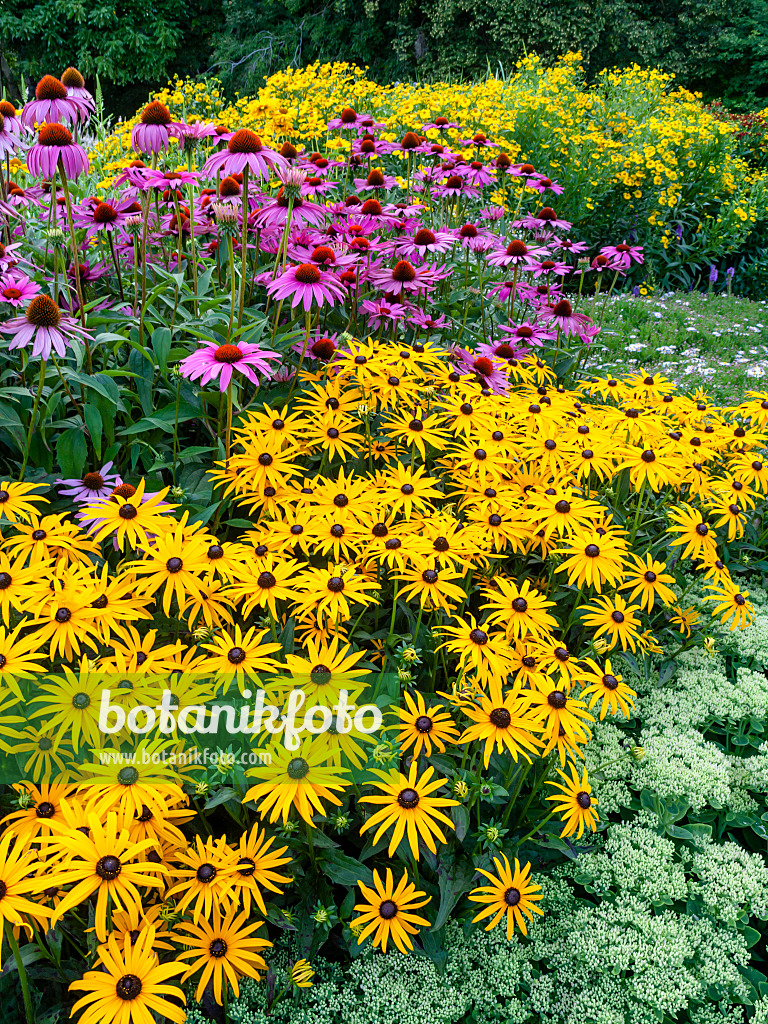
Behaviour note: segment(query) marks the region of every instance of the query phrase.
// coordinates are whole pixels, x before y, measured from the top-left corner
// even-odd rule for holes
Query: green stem
[[[45,379],[46,361],[41,359],[41,365],[39,381],[31,415],[25,446],[23,461],[19,477],[19,482],[23,481],[26,467],[28,461],[31,444],[32,436],[36,419]]]
[[[21,985],[25,1012],[27,1024],[35,1024],[35,1020],[32,1007],[28,979],[26,971],[18,944],[13,933],[13,926],[9,921],[5,921],[5,931],[18,969]]]
[[[248,203],[248,180],[249,168],[247,163],[243,169],[242,204],[242,224],[241,253],[242,263],[239,298],[238,321],[238,327],[242,327],[245,293],[245,284],[248,260],[247,253],[247,239],[248,217],[249,210]]]

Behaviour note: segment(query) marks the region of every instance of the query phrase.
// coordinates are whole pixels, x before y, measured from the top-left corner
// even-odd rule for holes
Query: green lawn
[[[662,373],[686,391],[704,388],[717,403],[726,404],[740,401],[747,390],[768,387],[768,300],[757,302],[732,296],[695,293],[667,293],[648,297],[621,296],[607,303],[603,329],[587,368],[595,373],[618,374],[644,367]]]

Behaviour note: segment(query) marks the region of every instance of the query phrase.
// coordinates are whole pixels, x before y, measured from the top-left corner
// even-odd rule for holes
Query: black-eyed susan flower
[[[66,666],[63,675],[40,685],[40,696],[32,699],[32,703],[42,705],[34,714],[34,718],[43,718],[46,729],[55,734],[57,747],[65,736],[77,753],[81,746],[88,748],[99,747],[101,738],[98,725],[99,715],[99,702],[104,683],[103,675],[93,672],[86,660],[77,675]]]
[[[238,854],[227,845],[226,836],[216,839],[210,835],[204,843],[199,834],[186,850],[177,852],[174,857],[182,866],[174,865],[172,878],[181,880],[169,888],[164,896],[166,900],[177,898],[176,909],[180,914],[188,909],[195,923],[201,918],[210,920],[213,909],[222,905],[229,906],[233,893]]]
[[[143,560],[131,562],[130,573],[140,578],[136,589],[139,594],[153,596],[162,589],[162,608],[165,615],[169,617],[172,599],[175,595],[179,614],[183,613],[189,596],[199,598],[202,579],[208,567],[206,553],[209,546],[207,539],[204,535],[187,527],[188,513],[185,512],[180,522],[154,539],[153,545],[146,547]]]
[[[496,590],[484,588],[483,593],[488,600],[480,608],[489,610],[487,623],[502,626],[506,629],[507,636],[512,639],[523,639],[530,635],[537,638],[547,636],[559,625],[557,620],[546,610],[555,606],[555,602],[546,600],[538,590],[532,587],[529,580],[525,579],[520,586],[513,580],[500,577],[495,581]]]
[[[183,1008],[186,998],[179,985],[169,985],[169,981],[184,972],[184,965],[174,962],[160,964],[156,952],[156,929],[150,925],[138,935],[134,943],[126,936],[121,949],[115,936],[111,935],[104,946],[99,948],[99,969],[86,972],[82,979],[71,983],[70,990],[86,993],[75,1003],[72,1013],[80,1011],[79,1021],[83,1024],[150,1024],[156,1013],[176,1024],[183,1024],[187,1015]]]
[[[437,850],[435,837],[443,844],[447,842],[443,828],[454,830],[454,824],[440,809],[457,805],[458,801],[435,795],[448,781],[443,778],[433,779],[435,769],[431,765],[419,777],[417,760],[413,760],[407,776],[395,771],[388,772],[373,768],[372,773],[382,781],[372,783],[381,793],[360,797],[360,803],[378,805],[380,809],[375,811],[365,822],[360,831],[362,835],[371,828],[376,828],[373,838],[374,845],[389,828],[393,828],[388,850],[391,857],[405,836],[414,858],[419,859],[419,838],[423,840],[428,849],[434,854]]]
[[[557,795],[546,796],[546,800],[554,802],[553,813],[559,814],[564,824],[562,832],[563,837],[569,836],[575,833],[579,839],[583,833],[585,826],[595,832],[599,818],[595,808],[598,802],[592,795],[586,768],[580,779],[574,765],[570,764],[570,777],[558,769],[557,774],[563,779],[562,783],[549,780],[545,783],[560,791]]]
[[[300,564],[297,560],[282,558],[268,554],[261,558],[250,561],[241,567],[236,580],[227,587],[224,593],[225,597],[240,606],[243,618],[247,618],[256,608],[267,608],[274,618],[278,617],[277,601],[293,598],[296,593],[293,582]]]
[[[743,628],[751,624],[754,618],[754,607],[749,598],[749,591],[742,591],[736,583],[730,580],[725,580],[717,584],[711,585],[705,588],[711,592],[704,600],[715,602],[715,606],[712,611],[712,616],[719,619],[724,624],[730,621],[730,629]]]
[[[602,669],[593,659],[586,658],[582,664],[586,671],[580,682],[584,685],[581,695],[585,699],[589,696],[588,708],[593,708],[597,702],[601,701],[600,721],[602,721],[609,711],[613,716],[620,710],[628,719],[634,706],[635,691],[622,681],[622,675],[614,670],[609,658]]]
[[[32,493],[41,485],[20,482],[0,481],[0,519],[12,523],[20,521],[29,521],[36,513],[36,504],[47,501],[43,495]]]
[[[621,643],[622,650],[630,649],[635,652],[637,638],[640,631],[640,622],[636,616],[640,609],[637,605],[629,605],[619,594],[612,597],[597,597],[591,605],[579,606],[585,609],[583,620],[587,627],[595,629],[594,638],[604,636],[612,648]]]
[[[232,886],[235,894],[247,915],[251,914],[252,901],[265,917],[267,913],[262,890],[278,893],[292,881],[291,877],[283,874],[276,870],[291,862],[291,856],[283,856],[289,849],[285,846],[272,848],[275,839],[267,835],[255,824],[250,831],[242,834],[238,842],[236,867],[232,879]]]
[[[191,961],[181,981],[185,981],[199,973],[199,979],[195,994],[196,999],[201,1000],[208,983],[212,982],[214,998],[219,1005],[223,1005],[226,997],[226,987],[231,986],[235,996],[239,997],[238,978],[247,977],[258,979],[268,968],[260,952],[272,946],[271,942],[254,934],[264,922],[248,922],[248,914],[244,911],[238,914],[236,907],[223,914],[219,906],[215,905],[211,915],[197,919],[194,923],[180,921],[175,930],[185,933],[178,940],[191,948],[178,954],[178,959]]]
[[[472,723],[461,735],[459,743],[467,743],[477,741],[483,743],[483,767],[488,767],[493,752],[501,753],[508,752],[516,763],[521,756],[530,763],[532,754],[537,756],[544,743],[537,737],[542,731],[541,725],[532,712],[533,706],[528,692],[511,690],[504,696],[499,679],[491,679],[488,684],[488,692],[479,692],[477,702],[467,703],[462,709]]]
[[[138,856],[152,845],[150,840],[132,844],[126,829],[120,828],[117,814],[110,811],[102,822],[95,813],[88,814],[88,834],[76,830],[69,834],[61,834],[49,840],[50,846],[65,856],[59,868],[37,880],[38,891],[53,886],[72,887],[54,910],[51,922],[55,924],[69,910],[78,906],[95,894],[97,898],[95,913],[96,934],[102,942],[108,935],[107,920],[108,904],[119,909],[141,908],[142,898],[139,888],[162,888],[162,881],[156,876],[165,874],[167,869],[162,865],[138,861]]]
[[[214,637],[211,643],[201,645],[210,654],[206,660],[206,667],[227,681],[235,677],[241,690],[246,676],[253,676],[259,673],[275,671],[279,664],[269,656],[281,649],[280,644],[262,641],[269,631],[252,627],[244,632],[237,623],[231,633]]]
[[[527,935],[526,918],[532,922],[534,913],[542,916],[543,912],[536,904],[543,897],[540,891],[541,887],[531,880],[531,866],[528,862],[522,869],[518,859],[514,860],[514,871],[507,857],[503,854],[493,858],[495,874],[478,867],[478,871],[491,883],[474,889],[468,894],[471,902],[484,904],[484,908],[473,918],[473,923],[491,918],[484,930],[489,931],[501,924],[502,919],[506,919],[506,938],[511,939],[516,925],[523,935]]]
[[[684,547],[680,558],[699,558],[702,554],[711,555],[715,551],[717,540],[715,532],[705,521],[701,512],[687,503],[682,503],[679,507],[672,509],[669,513],[669,517],[673,525],[669,525],[669,531],[676,535],[669,543],[674,547]]]
[[[314,828],[313,815],[326,816],[326,802],[339,807],[342,802],[336,794],[344,791],[351,784],[346,777],[348,769],[341,767],[327,767],[327,751],[319,738],[303,742],[298,750],[289,750],[281,745],[271,756],[271,763],[249,769],[247,775],[258,780],[244,795],[243,803],[254,802],[261,817],[269,816],[271,824],[280,818],[286,823],[292,806],[306,823]]]
[[[332,565],[329,569],[310,569],[298,576],[296,580],[297,595],[294,600],[301,613],[313,612],[319,621],[344,622],[350,618],[350,604],[369,605],[373,600],[369,592],[377,589],[376,581],[369,581],[352,573],[346,572]]]
[[[481,684],[486,680],[503,678],[512,671],[512,652],[504,632],[493,632],[486,625],[478,625],[473,615],[468,615],[467,620],[457,619],[458,626],[441,626],[438,631],[449,638],[437,649],[444,648],[458,657],[458,667],[461,674],[474,669]]]
[[[399,589],[403,598],[417,598],[422,607],[441,608],[448,612],[452,612],[456,604],[466,601],[467,594],[455,581],[462,578],[461,574],[450,568],[439,567],[419,559],[418,565],[400,574],[395,578],[407,584]]]
[[[287,668],[297,685],[305,692],[309,703],[323,702],[330,707],[337,701],[341,689],[352,691],[359,690],[369,674],[368,670],[356,668],[365,656],[365,651],[353,652],[351,645],[344,643],[340,637],[335,635],[327,641],[308,636],[303,642],[306,658],[291,653],[285,656]]]
[[[665,573],[666,563],[655,560],[649,551],[641,558],[633,553],[628,554],[626,580],[618,589],[630,591],[628,601],[640,600],[640,608],[651,612],[657,597],[663,604],[670,606],[676,603],[678,596],[669,588],[677,583],[672,575]]]
[[[666,486],[673,485],[679,481],[683,470],[683,461],[677,451],[668,445],[656,448],[641,444],[627,447],[624,452],[624,461],[619,465],[619,470],[628,469],[631,482],[635,490],[639,491],[647,485],[654,493]]]
[[[34,840],[42,839],[44,846],[46,837],[50,836],[56,824],[63,824],[65,820],[61,810],[61,800],[74,792],[74,784],[42,781],[39,785],[26,781],[12,786],[16,792],[25,796],[24,805],[4,817],[0,823],[6,825],[15,838],[22,847],[28,848]]]
[[[393,512],[402,512],[406,520],[411,519],[415,512],[421,513],[432,507],[432,503],[442,495],[433,485],[437,480],[427,475],[424,466],[411,469],[399,463],[382,479],[379,493],[382,504]]]
[[[585,743],[592,736],[587,722],[594,722],[593,716],[589,714],[581,700],[571,696],[550,683],[549,687],[541,691],[532,690],[526,696],[531,705],[533,717],[541,722],[542,734],[546,744],[540,755],[546,757],[562,737],[567,737],[572,744]]]
[[[397,709],[400,722],[398,741],[403,752],[412,750],[413,757],[418,757],[423,751],[427,757],[431,756],[433,748],[440,753],[445,753],[446,744],[456,743],[459,734],[450,715],[444,709],[439,703],[427,708],[423,695],[417,691],[412,696],[410,692],[404,691],[403,698],[405,706]]]
[[[373,887],[358,881],[364,902],[355,905],[354,910],[360,914],[349,923],[357,935],[358,945],[370,936],[372,943],[386,953],[390,939],[401,953],[406,954],[414,948],[410,936],[418,934],[420,927],[429,927],[430,922],[414,912],[427,904],[431,898],[424,892],[416,889],[415,883],[409,882],[406,870],[395,887],[392,870],[387,867],[384,881],[375,869],[373,873]]]
[[[169,515],[175,506],[167,504],[164,500],[170,488],[166,488],[145,498],[145,482],[143,478],[136,489],[126,498],[117,490],[111,497],[83,509],[81,514],[90,525],[89,530],[97,542],[112,535],[120,550],[125,550],[126,542],[135,549],[149,546],[149,535],[162,535],[177,522]]]
[[[556,572],[567,572],[569,585],[594,587],[598,594],[606,584],[615,588],[623,578],[626,547],[623,542],[608,534],[602,535],[596,528],[588,531],[580,531],[565,541],[560,551],[567,558],[556,568]]]

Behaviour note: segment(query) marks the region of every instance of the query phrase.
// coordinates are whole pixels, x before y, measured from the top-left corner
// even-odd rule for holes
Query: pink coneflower
[[[268,293],[276,300],[291,299],[291,308],[302,305],[305,311],[309,311],[313,303],[319,306],[330,305],[345,301],[347,296],[343,286],[334,275],[311,263],[304,263],[289,268],[267,286]]]
[[[614,269],[613,265],[610,259],[607,255],[600,253],[590,262],[590,269],[598,274],[610,269]],[[618,265],[615,269],[619,269]]]
[[[518,296],[536,309],[545,308],[557,302],[562,296],[562,280],[556,280],[545,284],[530,284],[526,282],[518,283],[517,290]]]
[[[246,167],[257,177],[268,179],[272,170],[287,166],[287,161],[278,153],[264,147],[259,136],[248,129],[240,129],[230,139],[225,150],[212,154],[204,164],[203,173],[207,175],[224,173],[226,175],[243,172]]]
[[[545,259],[531,267],[534,278],[557,276],[563,277],[569,274],[573,268],[567,264],[550,259]]]
[[[27,167],[32,175],[51,179],[55,175],[61,159],[66,179],[76,179],[83,173],[89,173],[90,165],[85,149],[78,144],[74,143],[70,132],[64,125],[56,123],[41,124],[37,141],[29,150],[27,156]]]
[[[288,245],[288,257],[302,263],[312,263],[327,268],[345,268],[355,265],[358,261],[358,256],[351,254],[345,254],[339,249],[334,246],[322,244],[318,245]]]
[[[81,478],[60,479],[56,481],[61,496],[70,497],[74,502],[86,503],[110,497],[115,489],[122,482],[118,474],[109,474],[113,464],[110,460],[97,471],[88,472]]]
[[[4,130],[13,135],[19,140],[22,140],[28,132],[22,123],[15,106],[7,100],[0,100],[0,114],[3,118],[5,123]]]
[[[378,168],[371,169],[366,178],[354,178],[354,184],[356,191],[368,191],[389,190],[397,187],[397,181],[395,176],[386,174]]]
[[[502,219],[505,214],[505,210],[503,206],[494,206],[490,207],[485,207],[480,209],[480,217],[484,220],[494,222]]]
[[[375,139],[366,135],[361,138],[353,140],[351,150],[352,155],[360,156],[367,159],[377,156],[384,156],[390,154],[392,150],[392,144],[383,139]]]
[[[547,251],[541,247],[530,246],[521,239],[512,239],[505,247],[492,251],[487,258],[487,262],[492,266],[498,267],[517,266],[524,270],[531,270],[535,264],[536,258],[547,257]]]
[[[20,141],[18,136],[10,131],[10,128],[6,127],[6,120],[2,114],[0,114],[0,157],[5,156],[11,156],[15,153]]]
[[[315,176],[307,177],[301,187],[302,196],[323,196],[334,191],[338,188],[338,184],[321,177]]]
[[[633,261],[639,264],[644,262],[643,250],[641,246],[636,246],[629,245],[625,240],[617,246],[606,246],[601,248],[600,254],[609,257],[613,262],[613,267],[620,267],[624,269],[628,268]]]
[[[507,326],[499,325],[499,331],[509,336],[508,343],[513,345],[542,346],[544,341],[553,340],[557,336],[541,325],[528,321]]]
[[[196,142],[212,137],[218,137],[219,133],[217,128],[212,122],[206,122],[199,121],[190,123],[183,123],[182,128],[183,133],[182,137],[185,143],[189,140]]]
[[[565,254],[578,255],[588,250],[588,246],[586,242],[575,242],[569,238],[552,238],[549,244],[554,248],[559,248]]]
[[[380,290],[395,297],[407,294],[413,294],[431,290],[435,279],[433,270],[427,266],[415,266],[407,260],[399,260],[393,268],[383,268],[371,274],[372,285]]]
[[[396,323],[407,315],[408,309],[405,305],[384,299],[379,300],[364,300],[360,305],[360,310],[369,316],[369,326],[375,329],[385,322]]]
[[[62,312],[57,303],[45,295],[38,295],[32,300],[27,308],[24,316],[12,319],[0,325],[0,331],[14,336],[9,345],[9,350],[24,348],[33,341],[32,358],[40,357],[44,360],[49,359],[53,348],[60,357],[65,357],[67,346],[74,347],[74,343],[88,336],[87,332],[70,316]]]
[[[264,349],[255,344],[245,343],[218,345],[214,342],[203,342],[203,347],[194,352],[181,361],[178,368],[184,376],[192,380],[199,379],[201,386],[218,377],[221,392],[226,391],[235,370],[253,383],[259,383],[256,371],[269,380],[274,375],[268,361],[281,358],[279,353]]]
[[[433,121],[423,125],[422,130],[425,134],[429,129],[434,129],[441,133],[452,129],[461,130],[459,124],[451,121],[447,118],[443,116],[438,116]]]
[[[67,94],[67,89],[62,82],[50,75],[45,75],[36,86],[35,99],[26,104],[22,111],[21,118],[22,125],[32,128],[36,124],[66,122],[72,125],[87,121],[89,114],[88,106],[82,100]]]
[[[373,115],[367,113],[363,114],[358,113],[350,106],[343,108],[339,116],[329,121],[327,125],[329,130],[356,130],[363,127],[365,130],[385,128],[385,124],[375,122]]]
[[[38,283],[21,274],[8,273],[0,277],[0,302],[16,307],[21,305],[31,300],[40,293],[41,288]]]
[[[497,394],[505,394],[509,385],[509,381],[505,371],[506,367],[505,361],[497,357],[493,358],[486,355],[480,355],[465,349],[458,349],[451,352],[451,358],[456,361],[454,365],[457,372],[463,376],[470,374],[474,376],[477,383]]]
[[[528,186],[532,188],[540,194],[542,194],[548,190],[557,195],[563,194],[564,188],[557,182],[547,177],[541,176],[527,182]]]
[[[87,202],[76,207],[73,213],[73,221],[76,227],[99,232],[112,232],[123,227],[129,215],[119,208],[127,204],[114,202],[100,201],[102,202]]]
[[[17,242],[7,246],[0,242],[0,271],[5,271],[18,265],[19,261],[15,256],[22,256],[19,251],[22,247],[22,242]]]
[[[456,171],[462,174],[473,186],[483,187],[492,183],[496,180],[495,175],[479,161],[473,161],[468,164],[457,166]]]
[[[550,207],[542,207],[536,215],[528,215],[513,223],[515,227],[522,227],[528,230],[537,231],[549,231],[553,232],[557,230],[570,231],[572,223],[558,218],[556,212]]]
[[[478,130],[471,139],[461,140],[460,144],[466,147],[474,146],[479,148],[494,147],[498,146],[498,143],[491,142],[484,133]]]
[[[93,96],[85,87],[85,79],[77,69],[73,67],[68,67],[61,76],[60,82],[65,86],[68,98],[74,98],[84,103],[86,107],[91,113],[95,111],[95,102]]]
[[[540,317],[551,325],[558,328],[566,335],[578,335],[591,320],[588,316],[574,312],[570,302],[566,298],[562,298],[553,305],[541,310]]]
[[[428,332],[441,330],[449,325],[449,320],[445,315],[441,314],[434,316],[419,308],[417,308],[409,317],[411,324],[420,329]]]
[[[92,264],[87,261],[78,264],[79,274],[82,285],[94,282],[104,276],[113,272],[112,269],[102,262],[96,262]],[[75,276],[75,265],[71,263],[67,270],[67,275],[74,280]],[[133,247],[133,243],[131,243],[131,250]]]
[[[521,343],[517,343],[510,339],[510,341],[503,341],[498,343],[490,344],[483,343],[478,345],[476,351],[476,356],[484,356],[494,359],[519,359],[529,354],[530,350],[528,346]]]
[[[157,153],[168,148],[171,136],[181,140],[183,136],[185,125],[180,122],[174,122],[167,106],[158,101],[152,101],[143,108],[139,121],[132,130],[130,142],[132,147],[136,152]]]
[[[449,231],[433,231],[427,228],[420,228],[414,235],[396,239],[388,245],[391,251],[399,255],[424,257],[426,253],[445,253],[457,242],[453,233]]]
[[[454,171],[447,176],[443,182],[432,189],[433,196],[438,197],[457,197],[461,196],[476,197],[479,192],[478,188],[474,186],[461,174]]]
[[[324,223],[327,216],[327,208],[297,196],[293,201],[291,224],[297,228],[303,228],[311,225],[316,226]],[[265,204],[255,217],[255,222],[258,227],[265,228],[280,228],[284,227],[288,214],[289,199],[281,191],[275,199]]]
[[[336,340],[337,333],[327,333],[321,332],[316,334],[307,347],[305,352],[303,340],[292,346],[293,351],[300,355],[304,353],[306,358],[311,359],[316,359],[322,362],[327,362],[332,359],[337,350]]]
[[[9,216],[15,217],[29,205],[40,207],[43,206],[39,197],[43,194],[42,189],[38,186],[33,186],[27,189],[23,189],[15,184],[8,187],[7,200],[0,202],[0,211]]]
[[[144,174],[144,187],[149,189],[153,188],[162,190],[171,189],[179,189],[188,184],[195,184],[199,178],[199,172],[191,172],[179,167],[172,171],[164,171],[147,169]]]
[[[593,323],[589,325],[583,330],[579,332],[579,336],[583,344],[587,346],[592,345],[602,330],[602,326]]]

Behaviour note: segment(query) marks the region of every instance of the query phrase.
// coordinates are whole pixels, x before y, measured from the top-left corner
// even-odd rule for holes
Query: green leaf
[[[171,346],[171,332],[169,328],[165,327],[158,327],[153,331],[151,341],[152,349],[157,359],[159,366],[163,373],[167,372],[167,364]]]
[[[56,443],[57,458],[64,477],[71,478],[82,477],[87,454],[87,445],[85,436],[82,430],[78,428],[69,428],[60,434]]]
[[[440,900],[437,917],[433,925],[433,930],[438,930],[444,925],[453,909],[463,894],[469,890],[475,870],[473,865],[462,860],[453,865],[450,870],[442,866],[439,880]]]
[[[103,427],[101,414],[99,410],[94,404],[86,403],[83,408],[84,419],[89,433],[96,457],[100,460],[101,456],[102,444],[101,445]]]
[[[239,803],[239,799],[235,790],[230,787],[221,787],[216,793],[209,797],[204,806],[205,811],[229,802],[234,802]]]
[[[119,401],[119,387],[116,381],[105,374],[97,374],[89,375],[85,373],[77,373],[71,372],[69,376],[85,387],[96,391],[105,398],[116,408]]]
[[[360,881],[369,886],[373,886],[373,875],[371,869],[362,864],[359,860],[348,856],[336,849],[323,854],[321,864],[323,871],[334,883],[347,886],[354,886]]]

